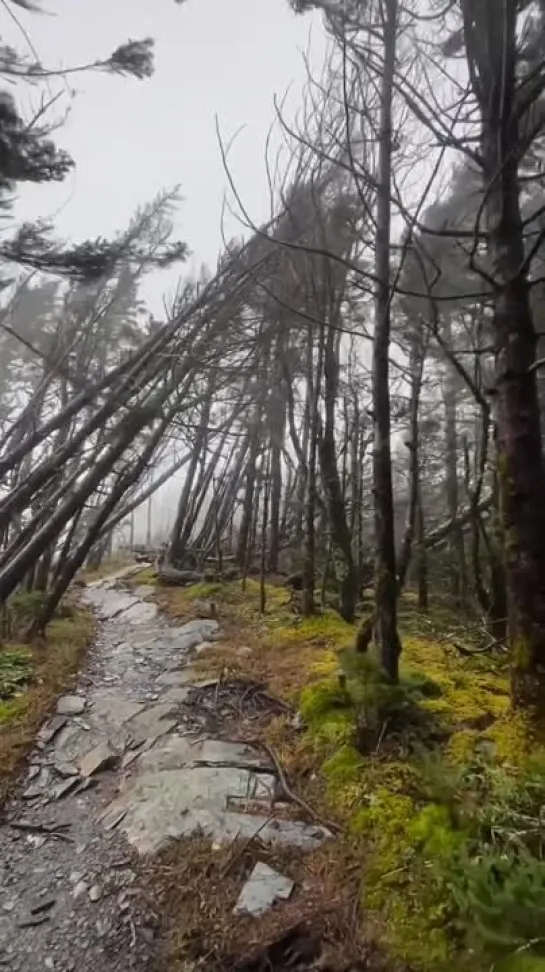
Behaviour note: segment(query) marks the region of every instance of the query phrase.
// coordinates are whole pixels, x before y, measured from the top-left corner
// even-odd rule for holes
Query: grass
[[[94,631],[94,622],[89,612],[73,603],[64,607],[63,616],[53,620],[48,628],[47,639],[38,641],[30,645],[21,645],[13,641],[0,645],[0,803],[8,795],[16,773],[34,742],[37,731],[54,706],[57,697],[73,685],[83,657]]]
[[[461,644],[460,622],[443,603],[423,618],[409,597],[402,602],[400,612],[403,647],[400,685],[391,698],[369,661],[350,652],[356,629],[328,611],[309,619],[296,618],[289,610],[286,590],[269,585],[265,616],[259,614],[259,585],[249,580],[245,593],[238,582],[157,590],[157,600],[168,616],[179,621],[192,618],[195,598],[214,597],[225,638],[195,659],[195,668],[204,675],[235,674],[267,684],[268,690],[300,708],[306,729],[297,732],[290,717],[267,718],[241,725],[239,735],[261,736],[276,751],[295,790],[321,814],[342,824],[344,832],[327,851],[328,860],[322,875],[322,901],[330,900],[329,873],[359,901],[350,933],[363,952],[374,941],[386,957],[387,966],[423,972],[454,972],[459,967],[471,967],[474,972],[545,972],[545,958],[519,934],[517,912],[510,906],[507,883],[499,889],[497,926],[507,929],[501,942],[486,940],[487,904],[479,912],[479,895],[497,895],[486,883],[494,871],[494,854],[510,853],[489,840],[488,816],[494,807],[496,833],[507,833],[520,812],[512,794],[527,793],[526,806],[531,805],[536,784],[529,781],[528,759],[541,753],[545,787],[545,750],[533,740],[526,719],[509,711],[508,674],[503,663],[485,656],[465,658],[450,639]],[[363,756],[355,747],[357,725],[386,702],[390,716],[378,723],[372,746]],[[185,922],[186,898],[172,912],[179,933],[173,954],[181,955],[196,930]],[[539,875],[518,886],[516,864],[507,868],[515,901],[542,881]],[[205,930],[216,912],[212,887],[198,911]],[[169,867],[183,867],[183,856],[173,848]],[[227,895],[229,916],[233,899]]]

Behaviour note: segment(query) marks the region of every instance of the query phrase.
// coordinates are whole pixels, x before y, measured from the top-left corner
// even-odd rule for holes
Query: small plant
[[[429,728],[433,720],[432,716],[419,705],[424,699],[441,695],[441,688],[423,674],[409,672],[403,675],[397,684],[392,683],[375,659],[369,654],[361,654],[349,648],[339,653],[341,673],[340,681],[357,711],[357,744],[359,749],[364,752],[374,749],[381,737],[411,730]]]
[[[9,600],[7,607],[9,631],[11,636],[23,633],[39,615],[43,607],[45,596],[43,591],[37,591],[25,592],[13,595]]]
[[[0,700],[5,701],[9,699],[27,682],[31,672],[31,654],[23,650],[0,650]]]

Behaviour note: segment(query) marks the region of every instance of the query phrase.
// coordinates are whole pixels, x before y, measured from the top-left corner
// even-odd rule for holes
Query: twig
[[[258,838],[260,834],[265,828],[275,817],[275,812],[273,811],[258,828],[255,832],[247,837],[240,846],[235,845],[236,853],[232,854],[229,860],[223,869],[220,874],[220,879],[224,879],[228,874],[233,866],[242,856],[248,847],[254,840]]]
[[[283,769],[276,754],[267,743],[257,738],[248,740],[240,739],[234,739],[230,741],[238,744],[242,744],[256,748],[262,748],[269,757],[275,769],[282,790],[287,800],[298,805],[303,809],[318,823],[325,828],[338,833],[342,832],[342,827],[335,823],[324,819],[311,807],[309,803],[295,793],[290,787]]]
[[[387,718],[383,723],[377,744],[375,750],[375,755],[379,754],[378,753],[388,726],[389,725],[389,721]]]

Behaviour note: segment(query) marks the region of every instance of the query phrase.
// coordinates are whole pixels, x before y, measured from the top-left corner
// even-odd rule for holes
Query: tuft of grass
[[[0,803],[7,796],[15,774],[33,743],[38,729],[53,707],[58,695],[69,689],[73,684],[86,649],[93,636],[94,622],[90,612],[71,604],[66,616],[54,619],[48,628],[47,639],[24,647],[7,643],[0,648]]]

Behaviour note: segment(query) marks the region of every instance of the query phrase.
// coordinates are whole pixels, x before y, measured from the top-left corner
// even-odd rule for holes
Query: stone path
[[[211,737],[192,699],[199,684],[189,664],[191,653],[221,634],[216,620],[201,620],[171,628],[149,598],[154,589],[143,587],[130,592],[121,587],[122,574],[86,588],[85,597],[100,620],[97,639],[75,694],[59,700],[57,712],[40,731],[20,795],[8,808],[0,833],[0,968],[18,972],[80,972],[123,972],[148,969],[153,958],[158,919],[145,888],[145,859],[174,838],[199,833],[220,843],[259,834],[260,840],[313,848],[329,835],[322,827],[270,818],[269,809],[278,783],[273,769],[260,752],[245,746]],[[253,813],[245,812],[251,800]]]

